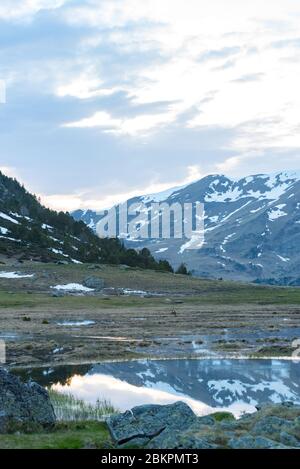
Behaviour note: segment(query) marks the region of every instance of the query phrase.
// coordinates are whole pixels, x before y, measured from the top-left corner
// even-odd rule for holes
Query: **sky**
[[[40,196],[44,204],[59,210],[102,209],[133,196],[162,191],[174,186],[183,185],[210,174],[220,173],[235,178],[252,174],[300,170],[300,94],[299,87],[300,65],[300,0],[120,0],[0,0],[0,168],[5,174],[16,177],[31,191]]]

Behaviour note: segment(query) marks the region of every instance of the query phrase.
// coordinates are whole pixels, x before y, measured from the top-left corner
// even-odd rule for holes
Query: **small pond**
[[[63,366],[52,368],[27,370],[20,373],[23,379],[31,378],[45,386],[50,386],[60,392],[69,393],[87,402],[95,403],[97,399],[107,399],[117,408],[123,411],[138,405],[151,403],[158,404],[168,404],[180,400],[188,403],[198,415],[205,415],[220,409],[230,411],[238,417],[244,412],[250,412],[255,411],[255,406],[265,403],[277,403],[288,400],[300,403],[300,362],[295,360],[247,359],[214,359],[192,360],[186,360],[146,360],[106,363],[95,365],[85,365],[73,367]]]

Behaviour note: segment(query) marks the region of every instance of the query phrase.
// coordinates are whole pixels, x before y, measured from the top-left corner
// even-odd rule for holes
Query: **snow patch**
[[[76,283],[68,283],[70,284],[61,285],[57,285],[51,288],[56,290],[69,291],[87,292],[91,292],[95,290],[90,288],[84,286],[84,285]]]
[[[0,272],[0,278],[14,279],[25,278],[30,278],[34,277],[34,274],[20,274],[16,272],[2,272],[4,271]]]

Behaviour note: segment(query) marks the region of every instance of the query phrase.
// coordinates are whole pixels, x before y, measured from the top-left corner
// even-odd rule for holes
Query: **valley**
[[[7,366],[12,367],[43,367],[146,358],[173,358],[248,357],[288,357],[293,353],[292,342],[300,335],[300,290],[295,288],[268,287],[223,281],[203,280],[186,276],[118,266],[88,264],[84,265],[66,265],[30,263],[1,266],[0,281],[0,339],[5,340],[7,352]],[[52,287],[70,285],[82,286],[90,278],[104,281],[104,287],[98,291],[60,290]]]

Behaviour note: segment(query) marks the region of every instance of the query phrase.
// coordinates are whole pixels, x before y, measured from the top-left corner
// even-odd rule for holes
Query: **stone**
[[[63,297],[67,294],[64,291],[60,290],[53,290],[55,291],[51,292],[53,298],[54,297],[59,298],[59,297]]]
[[[115,288],[112,287],[108,288],[103,288],[102,291],[103,294],[111,296],[123,296],[125,294],[123,289],[121,288]]]
[[[300,441],[294,436],[284,431],[283,430],[280,434],[280,442],[283,444],[287,446],[296,447],[300,447]]]
[[[281,445],[277,442],[268,438],[257,436],[259,437],[255,437],[250,435],[242,436],[237,438],[233,438],[229,441],[228,446],[233,449],[279,449],[284,447]]]
[[[48,393],[45,389],[34,382],[22,383],[19,378],[9,373],[4,369],[0,367],[0,433],[7,433],[11,431],[36,429],[41,428],[51,428],[54,424],[56,420],[54,410],[49,397]]]
[[[103,270],[103,267],[101,265],[97,264],[93,265],[90,265],[86,268],[89,270]]]
[[[293,426],[293,422],[276,416],[270,415],[269,416],[265,416],[260,419],[253,427],[251,431],[254,435],[267,435],[271,437],[279,434],[281,430],[287,430]]]
[[[205,437],[200,437],[190,432],[185,432],[179,429],[175,430],[172,428],[166,428],[160,435],[153,439],[147,444],[146,448],[149,449],[208,449],[217,449],[218,445],[208,441]]]
[[[95,291],[99,291],[103,290],[105,284],[103,279],[100,278],[95,276],[91,276],[89,277],[88,277],[83,281],[83,285],[88,288],[94,289]]]
[[[142,438],[146,439],[153,438],[159,434],[168,427],[178,428],[183,429],[191,425],[197,418],[189,406],[182,402],[178,402],[170,405],[147,405],[136,407],[131,410],[121,414],[110,417],[107,422],[108,427],[113,440],[119,444],[124,444],[136,438]]]

